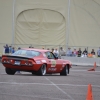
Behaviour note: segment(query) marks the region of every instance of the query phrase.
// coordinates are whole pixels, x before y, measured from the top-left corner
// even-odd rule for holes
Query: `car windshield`
[[[41,55],[40,54],[40,52],[32,50],[18,50],[14,53],[12,54],[14,55],[18,55],[22,56],[33,57]]]

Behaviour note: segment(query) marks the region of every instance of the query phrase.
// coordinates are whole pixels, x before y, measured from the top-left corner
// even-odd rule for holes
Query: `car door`
[[[48,61],[47,72],[59,72],[59,71],[61,67],[61,61],[58,61],[60,60],[56,58],[52,52],[46,52],[46,54]]]

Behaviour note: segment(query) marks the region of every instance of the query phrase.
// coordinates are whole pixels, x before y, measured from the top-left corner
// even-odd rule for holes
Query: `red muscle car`
[[[68,73],[69,75],[69,71],[71,67],[71,62],[67,60],[59,59],[49,50],[39,49],[28,48],[24,48],[19,50],[18,50],[14,53],[10,55],[2,55],[2,60],[1,60],[3,65],[4,65],[6,73],[10,75],[14,75],[15,74],[17,70],[23,71],[30,72],[33,74],[40,75],[42,76],[46,74],[59,73],[61,74],[59,75],[63,75],[67,76]]]

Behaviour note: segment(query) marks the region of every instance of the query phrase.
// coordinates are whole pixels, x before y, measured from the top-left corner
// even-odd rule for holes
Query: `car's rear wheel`
[[[5,68],[6,73],[9,75],[14,75],[16,71],[10,68]]]
[[[61,75],[63,76],[67,76],[68,72],[68,67],[66,65],[60,74]]]
[[[38,72],[38,75],[44,76],[46,73],[46,65],[44,63],[40,68]]]

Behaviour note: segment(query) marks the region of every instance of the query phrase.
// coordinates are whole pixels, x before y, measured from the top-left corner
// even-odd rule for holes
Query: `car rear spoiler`
[[[33,57],[22,56],[14,55],[10,55],[6,54],[8,55],[2,55],[2,57],[5,57],[18,59],[31,59]]]

